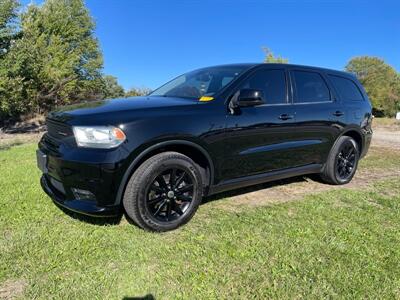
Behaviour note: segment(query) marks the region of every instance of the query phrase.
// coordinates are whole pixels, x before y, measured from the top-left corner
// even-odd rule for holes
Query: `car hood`
[[[198,103],[198,100],[194,99],[167,97],[133,97],[129,98],[115,99],[78,103],[78,104],[61,107],[55,110],[49,114],[49,118],[61,121],[70,119],[71,117],[86,116],[119,112],[123,112],[136,110],[151,109],[189,105],[194,105]]]

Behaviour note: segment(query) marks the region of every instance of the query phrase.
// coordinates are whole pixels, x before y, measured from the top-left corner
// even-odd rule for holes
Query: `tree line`
[[[31,4],[20,13],[20,4],[18,0],[0,0],[0,120],[19,117],[20,115],[45,112],[57,106],[87,100],[133,96],[145,94],[150,90],[143,88],[134,88],[126,92],[118,83],[115,77],[103,74],[103,59],[98,41],[94,35],[95,24],[82,0],[47,0],[41,5]]]
[[[119,85],[116,77],[103,74],[103,58],[99,44],[94,34],[95,24],[83,0],[47,0],[41,5],[31,4],[21,12],[19,0],[0,0],[0,121],[7,119],[15,119],[23,115],[37,113],[44,113],[57,106],[88,100],[134,96],[142,95],[148,93],[150,89],[142,88],[136,88],[126,91]],[[377,57],[362,56],[350,59],[344,70],[354,73],[364,86],[370,98],[374,108],[374,113],[379,116],[393,116],[400,108],[400,75],[395,69]],[[288,59],[276,56],[267,48],[263,48],[265,55],[265,62],[274,62],[287,63]]]

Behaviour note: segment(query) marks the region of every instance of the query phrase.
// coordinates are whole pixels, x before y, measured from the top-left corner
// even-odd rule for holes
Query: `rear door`
[[[293,101],[296,118],[296,129],[298,132],[297,138],[302,141],[303,147],[299,148],[296,154],[303,164],[323,164],[326,160],[328,154],[332,146],[340,132],[345,120],[345,113],[342,108],[342,106],[332,89],[324,73],[317,70],[305,68],[294,68],[290,70],[290,75],[293,91]]]

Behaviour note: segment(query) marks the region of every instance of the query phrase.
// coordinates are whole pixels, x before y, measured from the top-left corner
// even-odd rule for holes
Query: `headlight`
[[[124,133],[121,129],[115,127],[109,126],[74,126],[73,130],[76,142],[79,147],[96,148],[103,148],[105,149],[114,148],[118,146],[125,141],[126,137]]]

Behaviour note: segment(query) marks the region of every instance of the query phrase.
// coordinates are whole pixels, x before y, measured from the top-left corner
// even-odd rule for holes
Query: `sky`
[[[262,62],[264,57],[262,46],[270,48],[274,53],[288,59],[290,63],[318,66],[342,70],[348,61],[355,56],[365,55],[378,56],[400,71],[400,0],[387,0],[373,1],[351,0],[309,1],[214,0],[86,0],[85,2],[96,23],[95,35],[99,40],[104,55],[104,73],[116,76],[123,88],[140,87],[155,88],[167,81],[183,73],[197,68],[221,64],[247,62]]]

